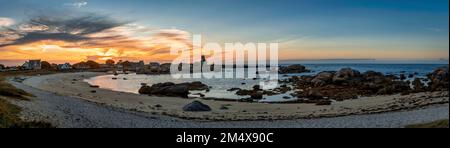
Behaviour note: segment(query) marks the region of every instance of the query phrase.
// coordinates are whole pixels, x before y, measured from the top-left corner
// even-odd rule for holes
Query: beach
[[[146,115],[163,116],[164,118],[189,120],[190,121],[248,121],[259,121],[317,119],[324,118],[339,117],[353,115],[360,115],[377,114],[396,111],[409,111],[437,105],[441,107],[447,108],[446,114],[448,118],[448,91],[438,92],[425,92],[406,95],[392,95],[365,97],[357,99],[333,102],[332,105],[320,106],[314,104],[292,103],[283,104],[269,103],[253,103],[196,99],[186,99],[174,97],[161,97],[135,94],[90,87],[88,83],[82,80],[97,76],[106,75],[106,73],[82,72],[78,73],[66,73],[29,77],[21,83],[11,82],[20,85],[43,92],[47,92],[51,95],[74,98],[107,107],[114,108]],[[211,107],[212,111],[208,112],[189,112],[183,111],[182,107],[194,101],[198,100]],[[220,109],[225,105],[228,109]]]

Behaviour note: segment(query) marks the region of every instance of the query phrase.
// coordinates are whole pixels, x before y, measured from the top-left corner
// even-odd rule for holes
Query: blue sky
[[[131,0],[127,1],[119,0],[0,0],[0,17],[11,18],[18,22],[26,20],[37,12],[53,11],[57,12],[64,11],[69,13],[90,12],[107,15],[119,20],[128,21],[151,28],[160,29],[169,28],[183,30],[196,34],[202,34],[206,41],[225,42],[280,42],[285,59],[308,58],[314,59],[331,58],[448,58],[449,42],[449,0],[443,0]],[[401,54],[407,52],[411,54]],[[389,52],[393,54],[385,54]]]

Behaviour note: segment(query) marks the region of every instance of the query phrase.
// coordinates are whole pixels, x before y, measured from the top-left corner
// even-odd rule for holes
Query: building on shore
[[[70,63],[64,63],[66,64],[61,64],[57,65],[57,69],[60,70],[67,70],[72,69],[72,67]]]
[[[22,65],[23,69],[28,70],[40,70],[41,68],[41,61],[40,59],[38,60],[31,60],[27,61]]]

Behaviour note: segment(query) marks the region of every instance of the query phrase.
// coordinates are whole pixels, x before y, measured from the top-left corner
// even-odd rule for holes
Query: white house
[[[26,61],[22,66],[25,70],[40,70],[41,68],[41,60],[28,60],[30,61]]]
[[[59,70],[67,70],[72,68],[72,67],[70,63],[67,63],[63,64],[59,64],[58,67]]]

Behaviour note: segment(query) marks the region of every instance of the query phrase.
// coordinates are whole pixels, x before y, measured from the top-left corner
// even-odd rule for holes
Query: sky
[[[41,59],[57,63],[90,60],[103,61],[107,59],[122,60],[169,61],[176,57],[170,54],[170,47],[181,47],[192,44],[192,35],[197,34],[202,35],[202,42],[237,43],[279,43],[279,60],[340,59],[448,59],[449,51],[449,0],[281,0],[114,0],[0,0],[0,61],[13,61],[31,59]]]

